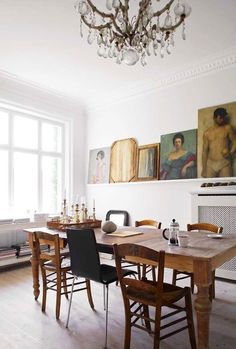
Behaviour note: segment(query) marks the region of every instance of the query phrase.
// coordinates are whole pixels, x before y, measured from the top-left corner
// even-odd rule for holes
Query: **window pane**
[[[43,212],[56,213],[60,212],[61,206],[61,197],[62,199],[61,190],[61,161],[60,159],[47,156],[44,156],[42,160],[42,175],[43,191],[42,196],[43,194]]]
[[[0,216],[1,218],[5,218],[8,217],[8,206],[9,208],[8,196],[8,151],[2,150],[0,150],[0,162],[1,166],[0,177]]]
[[[43,123],[42,126],[42,148],[44,151],[48,151],[61,152],[62,146],[62,128],[58,126],[51,124],[47,123]]]
[[[8,142],[8,119],[9,117],[7,113],[3,111],[0,110],[0,144],[7,144]]]
[[[14,121],[14,127],[13,138],[14,146],[23,147],[23,148],[32,149],[36,149],[38,146],[38,121],[36,120],[20,116],[15,116]]]
[[[26,153],[15,152],[14,155],[14,208],[18,215],[24,215],[37,209],[38,205],[37,198],[38,200],[38,156],[33,154],[24,154]]]

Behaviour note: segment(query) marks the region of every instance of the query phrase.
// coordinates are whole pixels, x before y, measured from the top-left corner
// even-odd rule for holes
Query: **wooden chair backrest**
[[[139,245],[126,243],[118,245],[114,244],[113,246],[118,277],[121,287],[124,300],[127,298],[127,288],[130,286],[139,292],[142,291],[148,292],[150,294],[156,294],[160,299],[163,292],[164,268],[165,255],[165,251],[160,251],[158,252],[149,248]],[[133,262],[135,259],[135,263],[142,268],[143,264],[151,265],[157,268],[157,283],[153,284],[144,282],[144,280],[140,280],[129,277],[123,276],[122,267],[122,261],[130,262],[130,258]]]
[[[189,224],[187,225],[187,229],[188,231],[199,230],[207,231],[220,234],[221,233],[223,232],[223,227],[219,227],[215,225],[208,223],[198,223],[194,224]]]
[[[62,239],[60,239],[58,234],[52,234],[41,232],[34,232],[33,235],[33,242],[35,245],[35,249],[37,254],[37,258],[38,258],[40,262],[51,261],[56,265],[60,266],[60,260],[61,262],[60,254],[60,250],[64,247],[64,243]],[[45,245],[47,245],[50,247],[47,249],[45,249]]]
[[[159,229],[161,228],[161,222],[159,222],[155,220],[147,219],[146,219],[139,221],[135,221],[135,227],[146,226],[151,226],[155,227]]]

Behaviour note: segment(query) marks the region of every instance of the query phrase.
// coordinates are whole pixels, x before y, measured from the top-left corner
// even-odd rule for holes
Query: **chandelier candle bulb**
[[[161,1],[143,0],[106,0],[104,13],[100,7],[95,6],[92,0],[77,0],[74,5],[76,13],[80,16],[81,30],[83,25],[88,28],[87,42],[90,44],[97,42],[98,48],[97,52],[99,57],[115,59],[117,65],[123,62],[129,65],[135,65],[139,60],[142,66],[146,66],[146,57],[151,54],[150,48],[154,49],[154,55],[157,55],[158,48],[160,56],[164,58],[164,49],[169,54],[171,53],[170,42],[170,38],[172,47],[174,46],[174,36],[177,28],[183,25],[182,38],[184,41],[186,37],[185,30],[185,19],[191,14],[191,7],[186,1],[178,0]]]

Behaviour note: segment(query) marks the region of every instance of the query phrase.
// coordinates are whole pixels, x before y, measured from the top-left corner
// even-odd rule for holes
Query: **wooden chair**
[[[150,227],[154,227],[158,229],[160,229],[162,223],[155,220],[147,219],[146,219],[139,221],[135,221],[135,227],[143,227],[141,226]],[[143,269],[143,276],[145,273],[145,275],[151,271],[152,271],[152,275],[154,282],[155,280],[155,268],[150,267],[152,266],[143,265],[142,271]],[[141,271],[139,267],[138,270],[139,277],[141,277]]]
[[[193,224],[188,224],[187,227],[187,231],[203,231],[215,233],[220,234],[223,232],[223,227],[219,227],[215,225],[208,223],[197,223]],[[176,286],[176,281],[179,280],[183,279],[190,278],[191,288],[192,293],[194,293],[194,277],[193,273],[184,272],[174,269],[173,271],[172,284]],[[215,298],[215,271],[213,271],[212,274],[212,284],[209,289],[210,298],[211,300]],[[182,275],[183,276],[178,276],[178,275]]]
[[[53,235],[51,234],[40,232],[35,232],[33,235],[33,240],[35,244],[37,256],[39,260],[41,270],[43,285],[42,312],[45,312],[46,306],[46,302],[47,290],[52,290],[56,292],[56,319],[59,319],[60,313],[61,295],[65,295],[68,300],[68,294],[71,288],[72,284],[73,276],[71,272],[70,259],[69,257],[68,259],[69,251],[64,249],[64,241],[60,239],[58,234]],[[85,280],[76,282],[76,286],[73,291],[74,292],[85,290],[87,290],[87,292],[89,303],[92,309],[94,308],[91,292],[90,281],[83,279]],[[44,246],[48,246],[47,250]]]
[[[196,349],[196,343],[193,318],[191,296],[191,292],[189,287],[182,288],[171,284],[164,283],[164,275],[165,251],[158,252],[140,245],[130,244],[114,244],[114,251],[118,277],[121,287],[125,311],[125,330],[124,349],[130,349],[131,333],[131,328],[135,327],[146,331],[150,334],[154,334],[154,349],[159,349],[161,340],[184,330],[188,329],[189,336],[192,349]],[[157,282],[147,280],[144,276],[140,279],[133,279],[122,274],[121,261],[125,259],[129,262],[129,258],[136,259],[137,264],[147,263],[155,267],[157,275]],[[162,307],[166,307],[173,310],[162,316]],[[175,303],[181,299],[185,299],[185,304],[181,306]],[[149,306],[154,308],[153,317],[149,315]],[[172,329],[167,333],[163,333],[162,329]],[[183,312],[182,316],[175,316]],[[174,320],[169,318],[174,315]],[[179,325],[173,328],[172,325]],[[167,324],[167,319],[171,320]],[[166,322],[163,324],[162,320]]]
[[[148,219],[144,219],[146,220],[136,221],[135,222],[135,227],[145,226],[149,226],[156,227],[158,229],[162,228],[161,227],[161,222],[159,222],[154,220]]]

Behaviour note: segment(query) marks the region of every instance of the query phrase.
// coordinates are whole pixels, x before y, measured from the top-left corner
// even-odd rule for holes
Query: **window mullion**
[[[39,121],[38,128],[38,206],[40,213],[42,210],[42,205],[43,201],[42,194],[42,123],[43,122]]]
[[[14,163],[13,156],[14,158],[13,143],[13,136],[14,118],[14,114],[11,112],[9,112],[9,133],[8,137],[9,143],[8,142],[9,148],[9,160],[8,164],[9,176],[9,186],[8,190],[9,196],[9,205],[11,212],[14,205]]]

